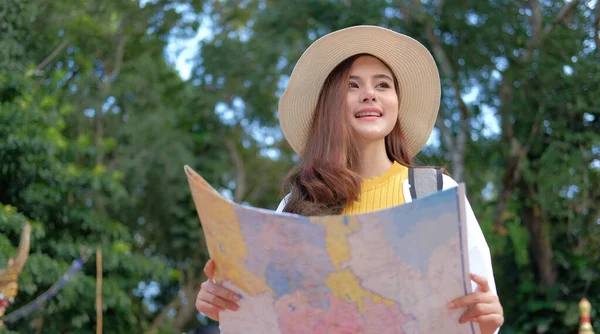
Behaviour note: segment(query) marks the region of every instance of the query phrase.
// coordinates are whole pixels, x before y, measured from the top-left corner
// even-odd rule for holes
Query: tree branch
[[[461,117],[459,121],[460,130],[457,135],[455,143],[455,149],[453,152],[453,158],[452,162],[453,166],[453,172],[455,179],[459,182],[465,182],[464,167],[464,157],[466,148],[468,129],[468,110],[466,104],[463,99],[460,93],[459,86],[455,81],[455,92],[456,98],[459,103],[459,109],[461,113]]]
[[[528,153],[535,140],[534,140],[538,135],[541,129],[540,123],[541,125],[543,121],[544,111],[543,113],[544,107],[545,106],[541,105],[540,105],[537,112],[533,122],[532,125],[529,137],[529,140],[525,142],[523,149],[526,155]]]
[[[436,6],[435,10],[435,14],[440,15],[441,15],[443,8],[446,2],[446,0],[439,0],[437,5]]]
[[[436,120],[436,125],[438,128],[447,146],[450,151],[455,151],[454,140],[451,129],[445,125],[442,117],[438,117]]]
[[[542,17],[541,6],[539,0],[530,0],[529,5],[532,11],[531,26],[532,35],[527,44],[527,49],[523,55],[521,61],[524,62],[528,62],[531,58],[535,49],[538,48],[544,39],[557,25],[561,24],[566,17],[575,9],[579,1],[580,0],[574,0],[564,6],[563,7],[552,21],[545,26],[542,31]]]
[[[596,2],[596,21],[594,27],[594,42],[596,42],[596,52],[599,56],[600,54],[600,4]]]
[[[421,7],[420,0],[412,0],[408,1],[404,1],[400,3],[400,11],[405,20],[408,25],[411,25],[413,21],[420,21],[421,16],[418,12]]]
[[[509,71],[504,71],[502,81],[499,90],[499,97],[502,105],[501,116],[502,135],[506,143],[510,144],[510,151],[508,156],[504,175],[494,217],[494,228],[499,229],[503,224],[503,215],[507,205],[510,196],[520,181],[522,160],[527,154],[529,146],[523,147],[519,140],[515,137],[514,128],[510,116],[510,110],[509,106],[512,104],[513,90],[513,79]],[[555,26],[561,23],[570,12],[576,7],[578,0],[574,0],[570,3],[564,6],[550,24],[546,25],[542,33],[541,26],[542,16],[539,0],[530,0],[530,7],[532,11],[531,25],[532,27],[532,35],[527,44],[528,48],[522,57],[521,62],[526,62],[530,60],[534,51]],[[535,123],[531,129],[536,132]]]
[[[111,72],[106,75],[106,77],[108,81],[112,81],[116,75],[118,75],[120,71],[123,61],[124,52],[124,48],[128,39],[128,36],[121,35],[119,39],[115,56],[115,63]]]
[[[104,133],[104,127],[102,113],[102,108],[109,93],[112,81],[119,73],[122,65],[124,53],[124,48],[129,37],[120,34],[119,40],[115,54],[115,62],[112,70],[105,75],[103,84],[99,100],[99,104],[94,115],[94,124],[95,128],[94,139],[94,146],[98,151],[96,157],[96,164],[99,165],[103,163],[103,151],[101,148],[101,143]],[[125,28],[121,28],[122,31]]]
[[[517,7],[520,8],[525,6],[526,5],[522,2],[518,0],[511,0],[509,1]]]
[[[529,43],[532,47],[536,47],[542,39],[541,31],[542,25],[542,17],[541,6],[539,0],[530,0],[530,9],[532,10],[531,25],[531,32],[532,34]]]
[[[527,43],[527,49],[522,57],[522,62],[528,62],[531,58],[535,49],[539,46],[542,40],[542,17],[541,8],[539,0],[529,0],[529,6],[532,12],[531,21],[530,23],[531,27],[531,37]]]
[[[171,309],[178,309],[181,305],[181,298],[178,293],[164,309],[160,312],[158,316],[155,317],[150,327],[146,332],[146,334],[154,334],[158,331],[165,321],[167,315]]]
[[[544,208],[540,206],[538,202],[534,201],[527,203],[529,199],[534,198],[538,190],[532,184],[528,183],[524,179],[520,179],[518,183],[519,193],[519,200],[522,204],[519,211],[522,218],[523,224],[527,229],[530,235],[528,243],[529,248],[535,274],[538,284],[543,288],[548,288],[552,286],[556,283],[556,270],[553,264],[553,253],[546,220],[546,214]]]
[[[177,314],[173,320],[172,324],[172,328],[177,332],[183,332],[185,329],[185,325],[191,321],[196,315],[198,311],[195,306],[195,301],[198,290],[197,285],[189,284],[189,283],[181,290],[183,301],[182,299],[181,307],[178,309]]]
[[[432,50],[433,55],[440,65],[441,70],[444,75],[453,80],[454,80],[454,72],[453,67],[439,39],[435,34],[433,18],[426,23],[426,29],[425,29],[427,40],[429,43]]]
[[[234,202],[241,202],[246,192],[246,177],[243,160],[240,154],[234,141],[228,138],[225,143],[230,152],[230,156],[234,164],[235,169],[236,173],[236,187],[234,195]]]
[[[493,228],[497,231],[499,231],[503,225],[504,219],[504,213],[511,195],[520,181],[521,179],[521,167],[523,159],[527,152],[522,147],[516,138],[512,137],[510,141],[511,148],[507,160],[504,174],[501,185],[501,189],[499,193],[499,197],[497,202],[493,220]]]
[[[263,193],[264,190],[266,186],[271,184],[268,182],[263,182],[258,182],[252,189],[249,193],[246,199],[248,202],[252,203],[258,200]],[[266,171],[265,168],[265,164],[261,164],[258,168],[258,174],[256,175],[265,175]]]
[[[590,195],[590,189],[588,185],[591,185],[590,178],[590,172],[589,168],[583,168],[583,183],[584,185],[581,198],[581,209],[580,213],[587,212],[590,207],[592,202],[590,200],[591,196]],[[586,150],[584,146],[580,145],[579,149],[581,156],[586,157]],[[585,162],[587,163],[589,167],[589,163]]]
[[[66,39],[55,48],[51,54],[46,57],[43,61],[36,66],[35,70],[35,74],[40,74],[41,71],[68,46],[70,40]]]
[[[553,30],[555,26],[561,24],[570,13],[575,9],[579,2],[579,0],[572,0],[572,1],[564,6],[559,12],[552,22],[546,25],[544,29],[544,32],[542,38],[544,38]]]
[[[439,118],[436,122],[440,131],[442,134],[452,155],[453,173],[458,182],[464,181],[464,154],[466,146],[468,131],[468,119],[469,115],[468,108],[466,103],[461,95],[461,88],[457,78],[452,64],[439,38],[435,33],[434,24],[434,18],[430,18],[426,24],[425,33],[434,56],[440,66],[442,74],[449,79],[454,90],[455,98],[458,103],[458,108],[460,113],[459,128],[458,134],[454,137],[450,129]],[[436,11],[440,16],[444,4],[444,0],[441,0],[436,7]]]
[[[182,332],[185,325],[194,317],[197,312],[195,308],[195,302],[201,281],[208,279],[203,271],[197,276],[192,268],[186,272],[182,269],[179,284],[179,290],[177,294],[152,322],[151,328],[144,334],[155,334],[164,323],[167,315],[172,309],[175,309],[177,314],[171,325],[177,332]],[[199,276],[198,280],[192,279]],[[185,279],[181,277],[186,277]]]
[[[504,218],[504,213],[511,195],[515,189],[520,176],[521,155],[519,154],[521,145],[516,137],[515,139],[514,129],[510,115],[510,105],[512,104],[513,96],[512,73],[506,70],[503,74],[502,81],[499,88],[498,95],[501,102],[500,114],[501,118],[502,136],[503,142],[510,144],[510,150],[506,159],[504,174],[499,187],[500,189],[493,219],[493,226],[496,231],[500,231],[503,226]]]

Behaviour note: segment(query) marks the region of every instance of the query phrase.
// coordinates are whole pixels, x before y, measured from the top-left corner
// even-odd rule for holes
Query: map
[[[241,205],[224,198],[198,174],[186,165],[185,170],[211,258],[215,261],[215,280],[242,296],[238,311],[223,311],[220,315],[221,334],[250,333],[272,334],[343,333],[411,334],[416,333],[479,333],[479,326],[470,323],[459,325],[458,320],[465,310],[447,310],[446,303],[471,292],[464,211],[464,186],[434,194],[400,206],[364,214],[315,217],[307,217]]]

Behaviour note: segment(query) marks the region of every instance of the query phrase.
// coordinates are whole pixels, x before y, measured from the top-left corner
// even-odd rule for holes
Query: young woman
[[[308,48],[296,65],[279,103],[280,122],[285,138],[303,161],[290,175],[284,183],[291,190],[276,210],[304,215],[355,214],[396,206],[412,200],[408,177],[413,158],[427,142],[437,117],[440,98],[440,82],[436,65],[429,52],[419,43],[413,39],[383,28],[370,26],[357,26],[334,32],[319,39]],[[465,312],[459,321],[478,323],[483,334],[497,332],[504,320],[503,311],[497,296],[489,249],[472,209],[467,201],[467,226],[470,268],[474,292],[450,302],[447,308],[464,308]],[[209,279],[203,283],[196,302],[197,310],[218,321],[220,310],[238,310],[236,294],[213,281],[214,262],[210,260],[204,269]],[[444,174],[443,181],[444,189],[458,186],[455,181]]]

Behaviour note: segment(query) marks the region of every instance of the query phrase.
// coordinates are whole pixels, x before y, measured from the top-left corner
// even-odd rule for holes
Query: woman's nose
[[[366,89],[362,91],[361,102],[365,102],[369,100],[374,101],[375,101],[375,94],[373,90],[374,89]]]

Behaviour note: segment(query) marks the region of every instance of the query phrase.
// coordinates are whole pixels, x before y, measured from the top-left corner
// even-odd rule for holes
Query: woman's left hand
[[[459,323],[462,324],[470,321],[480,324],[481,334],[492,334],[504,323],[503,310],[498,297],[490,289],[486,278],[472,273],[470,276],[473,281],[477,283],[477,288],[475,292],[456,299],[447,304],[449,309],[469,308],[459,319]]]

